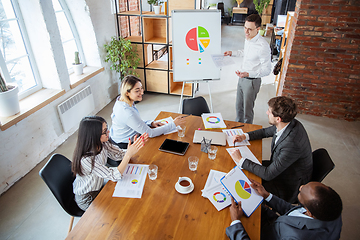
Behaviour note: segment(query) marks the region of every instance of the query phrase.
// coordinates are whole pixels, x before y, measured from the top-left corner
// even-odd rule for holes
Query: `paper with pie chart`
[[[115,188],[113,195],[113,197],[137,198],[141,198],[144,186],[149,165],[137,164],[128,164],[123,174],[122,179],[117,182]]]
[[[204,125],[205,129],[222,128],[222,129],[227,127],[222,117],[221,113],[204,113],[201,115]]]
[[[170,124],[175,121],[173,119],[170,115],[170,117],[163,119],[161,119],[154,122],[159,122],[165,124],[163,125]],[[174,130],[167,132],[164,133],[164,135],[170,134],[178,131],[178,130],[176,127]]]
[[[220,183],[218,183],[213,186],[205,189],[204,188],[203,196],[204,196],[209,199],[209,200],[215,207],[218,211],[222,210],[223,209],[231,204],[231,197],[224,188],[222,184]]]
[[[263,197],[257,194],[257,192],[251,187],[251,183],[247,177],[240,168],[236,166],[227,174],[220,180],[221,183],[225,188],[231,195],[237,203],[241,201],[241,206],[246,216],[249,217],[256,209],[260,205],[263,200]]]

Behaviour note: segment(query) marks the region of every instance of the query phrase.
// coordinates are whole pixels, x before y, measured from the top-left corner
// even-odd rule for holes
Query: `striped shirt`
[[[74,194],[78,195],[82,195],[88,193],[92,191],[96,191],[100,190],[103,184],[105,178],[116,182],[122,178],[122,175],[116,167],[106,167],[107,160],[107,156],[116,161],[121,161],[127,150],[121,149],[117,146],[112,144],[108,142],[103,143],[103,148],[101,152],[95,156],[95,162],[93,170],[92,168],[91,161],[92,157],[82,157],[81,161],[81,165],[83,176],[77,174],[74,182],[73,183],[73,190]]]

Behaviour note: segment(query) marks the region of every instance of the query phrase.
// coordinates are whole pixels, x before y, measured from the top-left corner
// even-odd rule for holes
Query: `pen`
[[[232,129],[240,127],[243,127],[245,125],[241,125],[232,127],[230,128]]]

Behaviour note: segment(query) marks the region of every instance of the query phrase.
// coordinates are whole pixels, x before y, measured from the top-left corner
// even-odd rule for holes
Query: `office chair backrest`
[[[314,181],[321,182],[328,174],[330,172],[334,169],[335,165],[331,159],[326,149],[322,148],[316,150],[312,153],[313,159],[313,170],[312,177],[311,181]]]
[[[79,208],[74,199],[73,187],[72,185],[75,178],[71,170],[71,161],[64,156],[60,154],[54,154],[49,160],[46,164],[39,172],[40,177],[42,178],[53,194],[64,210],[70,215],[76,217],[80,217],[85,212]]]
[[[217,5],[217,9],[220,10],[221,10],[221,15],[222,17],[225,16],[224,9],[224,3],[222,2],[218,2]]]
[[[183,102],[182,110],[182,114],[190,114],[198,116],[201,116],[202,113],[210,113],[210,111],[205,99],[201,96],[198,96],[200,97],[184,99]]]

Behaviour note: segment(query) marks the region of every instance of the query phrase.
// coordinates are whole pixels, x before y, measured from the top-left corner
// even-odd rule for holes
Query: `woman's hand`
[[[134,155],[143,147],[145,143],[148,139],[148,135],[146,132],[139,137],[136,136],[135,135],[133,144],[131,144],[131,141],[129,141],[127,150],[126,155],[130,158]]]
[[[243,133],[242,135],[237,135],[233,136],[233,144],[236,142],[241,142],[246,139],[246,137]]]
[[[175,118],[174,121],[175,125],[177,126],[182,125],[186,123],[186,119],[184,119],[188,116],[179,116]]]

